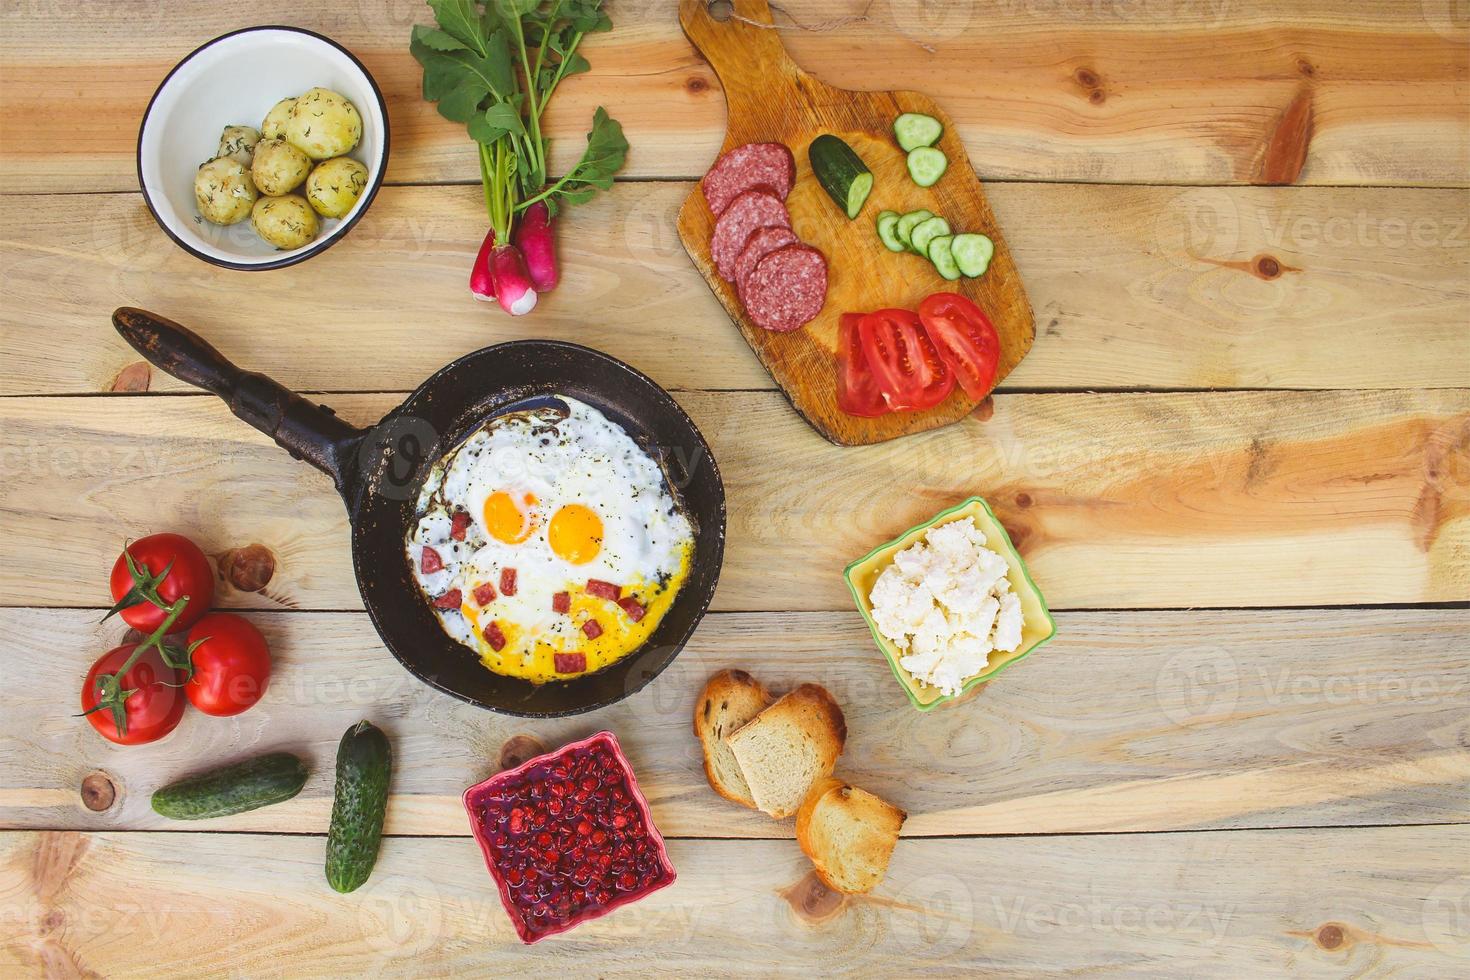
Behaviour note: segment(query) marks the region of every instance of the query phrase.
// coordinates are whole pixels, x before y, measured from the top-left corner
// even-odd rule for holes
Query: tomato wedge
[[[848,415],[869,418],[887,413],[889,409],[870,370],[858,339],[858,325],[862,318],[862,314],[846,313],[841,315],[839,322],[839,366],[837,399],[839,408]]]
[[[896,309],[884,309],[866,315],[859,321],[858,334],[861,348],[871,372],[889,407],[894,410],[922,410],[938,404],[953,390],[956,379],[924,331],[920,317],[911,311]]]
[[[998,365],[1000,346],[996,329],[984,312],[968,298],[952,292],[930,294],[919,306],[919,316],[926,334],[938,350],[940,356],[956,377],[960,386],[970,398],[978,400],[988,395],[994,386]]]

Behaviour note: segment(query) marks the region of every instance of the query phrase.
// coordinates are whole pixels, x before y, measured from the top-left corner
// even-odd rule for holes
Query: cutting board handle
[[[736,103],[747,100],[760,101],[771,99],[773,90],[797,83],[803,73],[787,54],[776,29],[766,0],[732,0],[733,13],[724,21],[717,20],[711,13],[712,4],[703,0],[681,0],[679,16],[685,34],[715,70],[725,91],[729,113],[732,117],[743,111]]]

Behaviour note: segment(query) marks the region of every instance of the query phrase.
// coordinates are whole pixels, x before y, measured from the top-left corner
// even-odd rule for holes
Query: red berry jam
[[[672,883],[676,876],[632,772],[612,733],[604,732],[497,775],[465,792],[465,802],[474,831],[500,890],[502,900],[523,942],[531,943],[597,917]]]

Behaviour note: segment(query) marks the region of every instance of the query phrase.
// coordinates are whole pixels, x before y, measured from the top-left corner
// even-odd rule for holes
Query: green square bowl
[[[1055,623],[1043,597],[1005,530],[983,498],[973,496],[884,544],[846,567],[844,576],[858,608],[868,625],[875,642],[887,659],[894,675],[918,710],[925,711],[962,696],[976,686],[992,679],[1004,669],[1024,658],[1055,636]],[[935,687],[920,684],[900,663],[900,651],[877,629],[869,596],[878,577],[892,562],[896,553],[912,545],[930,528],[966,518],[972,518],[985,537],[987,546],[1005,559],[1009,567],[1008,578],[1021,603],[1023,618],[1022,641],[1013,653],[992,653],[985,670],[966,680],[959,695],[944,695]]]

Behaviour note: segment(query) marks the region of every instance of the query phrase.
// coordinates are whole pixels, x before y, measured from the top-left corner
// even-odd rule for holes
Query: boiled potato
[[[258,190],[268,196],[281,196],[297,188],[305,179],[311,168],[311,163],[302,151],[284,140],[263,139],[256,145],[252,167],[252,176]]]
[[[247,167],[251,166],[255,147],[260,139],[260,133],[256,129],[246,126],[228,126],[223,129],[216,157],[229,157]]]
[[[298,98],[292,108],[286,123],[286,139],[314,160],[325,160],[345,154],[357,145],[362,136],[362,120],[356,108],[341,94],[322,88],[313,88]]]
[[[348,213],[361,195],[368,180],[368,170],[362,163],[347,157],[338,157],[323,162],[314,168],[308,176],[305,189],[307,200],[321,216],[340,219]]]
[[[201,215],[210,222],[221,225],[236,224],[250,215],[257,198],[257,189],[249,172],[243,164],[229,157],[219,157],[200,166],[196,174],[195,185],[196,200]]]
[[[317,216],[302,196],[292,194],[278,197],[261,197],[255,204],[251,212],[251,220],[256,231],[264,240],[280,249],[287,250],[297,248],[311,242],[316,236],[319,228]]]
[[[286,122],[296,101],[295,97],[289,97],[281,100],[275,104],[267,114],[260,128],[261,136],[266,139],[286,139]]]

